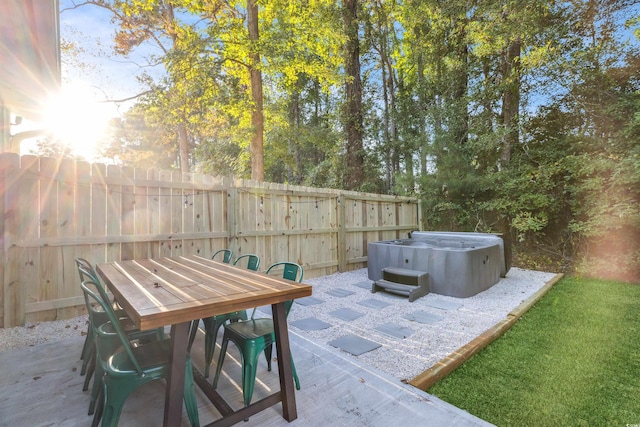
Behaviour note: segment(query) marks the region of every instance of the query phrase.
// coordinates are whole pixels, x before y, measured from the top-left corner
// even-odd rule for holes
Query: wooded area
[[[339,188],[386,194],[415,195],[423,200],[425,218],[431,229],[500,232],[514,241],[517,262],[526,267],[612,276],[629,280],[640,278],[640,86],[640,5],[634,0],[498,1],[375,0],[245,1],[138,0],[134,1],[95,0],[74,2],[79,7],[99,7],[113,12],[115,52],[124,55],[154,43],[158,48],[145,66],[156,65],[164,69],[161,79],[143,72],[142,79],[148,89],[116,125],[113,137],[105,142],[104,155],[131,166],[153,164],[161,167],[318,187]],[[70,40],[62,54],[71,58],[78,41]]]
[[[93,263],[163,256],[198,255],[209,257],[218,249],[229,248],[235,257],[253,253],[261,258],[261,272],[274,262],[293,261],[303,266],[307,278],[366,267],[368,242],[404,237],[421,226],[417,198],[370,194],[232,179],[177,171],[136,168],[12,154],[0,154],[0,214],[4,220],[0,224],[0,328],[21,325],[27,320],[33,322],[73,317],[85,309],[74,259],[81,256]]]

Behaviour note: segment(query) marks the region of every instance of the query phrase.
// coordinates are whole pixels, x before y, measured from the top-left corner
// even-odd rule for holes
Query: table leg
[[[297,412],[293,379],[289,338],[286,317],[286,313],[285,302],[272,305],[272,309],[275,335],[277,352],[277,357],[283,410],[283,417],[288,421],[294,421],[297,417]]]
[[[170,371],[166,387],[164,417],[164,426],[168,427],[181,425],[184,388],[185,370],[189,333],[190,322],[186,322],[171,326],[171,351],[169,359]]]

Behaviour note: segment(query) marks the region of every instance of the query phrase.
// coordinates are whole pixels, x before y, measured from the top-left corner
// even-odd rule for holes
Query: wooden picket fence
[[[85,312],[74,258],[83,257],[94,263],[137,258],[198,254],[208,257],[218,248],[231,248],[235,257],[253,252],[260,256],[263,268],[276,261],[291,260],[303,265],[306,279],[366,267],[368,242],[405,237],[421,223],[419,204],[415,198],[389,196],[248,181],[175,171],[144,169],[6,153],[0,155],[0,225],[2,270],[0,274],[0,327],[9,327],[30,322],[69,318]]]

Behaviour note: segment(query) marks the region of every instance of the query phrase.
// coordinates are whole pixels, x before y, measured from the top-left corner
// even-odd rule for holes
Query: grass
[[[505,334],[451,374],[430,388],[428,392],[497,426],[617,426],[640,425],[640,286],[616,282],[577,278],[565,278],[558,283]]]

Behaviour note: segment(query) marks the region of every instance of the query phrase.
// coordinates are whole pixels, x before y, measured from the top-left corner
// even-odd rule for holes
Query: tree
[[[162,1],[154,0],[144,1],[124,2],[117,0],[88,0],[78,5],[94,5],[110,11],[113,15],[112,21],[118,26],[114,39],[115,43],[114,49],[117,54],[126,55],[143,43],[152,42],[164,54],[158,61],[164,65],[168,81],[180,82],[185,81],[171,72],[176,70],[175,63],[176,58],[180,58],[192,40],[189,36],[194,30],[193,26],[179,20],[176,15],[181,2]],[[189,90],[183,86],[173,84],[172,88],[157,86],[153,89],[158,91],[169,90],[173,93],[167,99],[172,99],[172,105],[167,107],[171,112],[166,123],[170,123],[174,129],[175,140],[178,147],[176,161],[182,171],[189,171],[191,160],[189,134],[187,123],[189,111]],[[150,64],[157,64],[156,59],[153,55],[148,58]],[[186,41],[187,46],[182,45]]]
[[[252,159],[251,176],[253,180],[264,181],[264,140],[263,142],[264,130],[263,99],[262,74],[260,68],[260,54],[257,47],[259,42],[258,7],[257,0],[248,0],[247,9],[247,21],[248,39],[251,46],[249,69],[251,92],[253,104],[251,121],[254,133],[251,145],[251,151]]]
[[[359,188],[363,183],[364,173],[363,132],[362,85],[360,71],[360,48],[358,10],[358,0],[345,0],[343,4],[343,16],[346,39],[344,48],[345,62],[345,92],[344,123],[346,138],[346,175],[345,188],[354,190]]]

